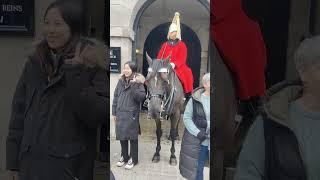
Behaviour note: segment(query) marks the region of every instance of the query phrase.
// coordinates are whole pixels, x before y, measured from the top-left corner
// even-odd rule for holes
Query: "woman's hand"
[[[197,134],[197,138],[202,142],[208,138],[208,134],[204,131],[202,130]]]
[[[113,116],[112,118],[114,121],[115,123],[117,119],[116,116]]]
[[[141,75],[136,75],[135,77],[134,75],[132,82],[134,82],[144,84],[145,80],[145,78]]]
[[[66,59],[64,62],[65,64],[78,65],[80,64],[85,66],[88,67],[94,67],[95,65],[94,59],[98,58],[96,56],[96,52],[95,52],[93,47],[87,44],[81,52],[81,43],[79,42],[76,47],[75,50],[74,57],[70,59]]]

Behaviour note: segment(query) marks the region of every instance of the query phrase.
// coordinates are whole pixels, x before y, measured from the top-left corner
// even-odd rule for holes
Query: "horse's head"
[[[166,100],[169,91],[171,78],[173,71],[172,67],[170,63],[170,56],[165,59],[157,59],[153,60],[148,56],[150,55],[146,54],[147,60],[149,65],[148,72],[146,79],[146,83],[148,90],[148,96],[149,100],[148,109],[148,113],[151,118],[158,119],[160,118],[160,113],[162,113],[164,104]]]

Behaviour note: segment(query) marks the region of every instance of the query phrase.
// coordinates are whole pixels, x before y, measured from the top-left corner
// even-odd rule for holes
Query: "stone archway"
[[[194,31],[191,28],[184,24],[181,25],[182,33],[182,37],[183,41],[186,45],[188,50],[187,64],[192,70],[195,81],[194,83],[194,87],[198,87],[199,85],[201,60],[201,46],[200,41],[198,37]],[[167,35],[167,29],[169,28],[170,24],[171,23],[165,23],[158,26],[151,31],[147,37],[145,43],[144,42],[143,57],[143,65],[142,72],[145,76],[147,73],[148,64],[146,62],[145,52],[149,52],[147,53],[153,58],[155,58],[161,47],[162,43],[166,41]]]
[[[200,44],[202,48],[200,54],[200,60],[206,63],[202,63],[200,69],[200,75],[201,75],[209,70],[208,67],[209,55],[208,51],[209,43],[209,35],[210,9],[209,0],[185,0],[183,4],[178,0],[142,0],[138,2],[131,15],[136,17],[132,18],[132,26],[134,34],[134,39],[132,42],[132,54],[131,56],[133,61],[137,61],[140,70],[142,71],[143,57],[143,51],[146,39],[153,29],[162,24],[166,23],[171,22],[173,16],[175,11],[179,11],[181,15],[181,22],[189,27],[193,30],[198,37]]]

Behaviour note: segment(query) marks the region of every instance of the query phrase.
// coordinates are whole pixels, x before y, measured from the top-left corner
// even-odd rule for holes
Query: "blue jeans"
[[[200,149],[198,162],[197,175],[195,180],[203,180],[203,173],[206,159],[210,158],[209,157],[209,153],[208,146],[204,146],[202,144]]]

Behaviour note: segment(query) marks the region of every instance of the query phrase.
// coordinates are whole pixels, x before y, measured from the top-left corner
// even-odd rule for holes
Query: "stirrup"
[[[146,99],[143,104],[142,106],[146,108],[148,108],[148,105],[150,100],[148,99]]]
[[[164,115],[160,114],[160,121],[163,122],[164,120],[168,120],[168,115]]]

